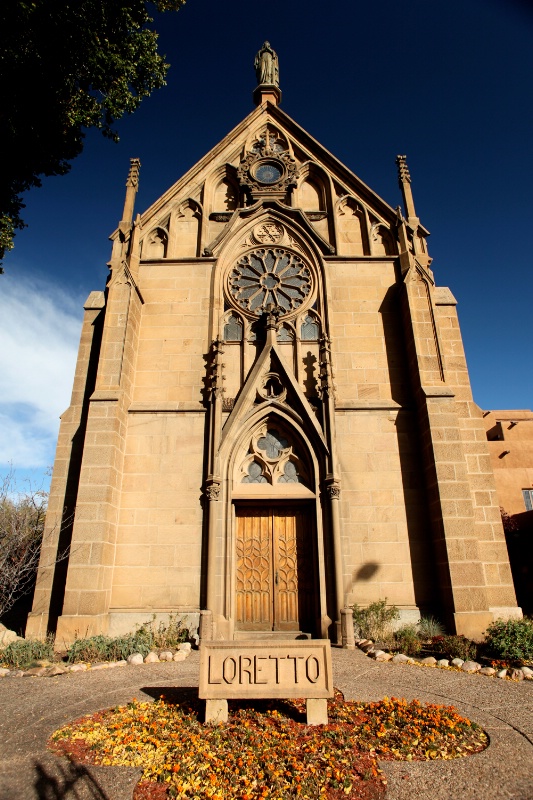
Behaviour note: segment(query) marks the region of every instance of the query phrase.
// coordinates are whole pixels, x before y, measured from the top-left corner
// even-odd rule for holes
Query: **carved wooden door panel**
[[[273,622],[272,540],[271,509],[256,509],[239,509],[237,520],[237,547],[236,586],[237,590],[236,619],[237,626],[249,630],[272,630]]]
[[[310,515],[302,508],[241,508],[237,510],[236,627],[242,630],[300,630],[311,631],[314,626],[314,551]]]

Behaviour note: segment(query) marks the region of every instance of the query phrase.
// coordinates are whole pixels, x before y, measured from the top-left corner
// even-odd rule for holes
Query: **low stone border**
[[[373,641],[368,639],[356,639],[354,644],[369,657],[379,662],[387,662],[405,664],[414,664],[455,670],[473,674],[474,673],[502,679],[510,679],[516,681],[533,680],[533,670],[526,666],[519,668],[497,670],[491,667],[484,667],[476,661],[464,661],[459,658],[450,660],[442,658],[438,660],[430,656],[419,660],[400,653],[394,655],[379,649],[375,650]]]
[[[187,659],[191,652],[191,644],[187,642],[179,645],[178,650],[167,650],[159,652],[152,651],[144,658],[141,653],[131,654],[128,659],[114,662],[107,662],[89,663],[81,662],[63,665],[59,663],[52,664],[44,662],[39,666],[25,670],[0,668],[0,677],[54,677],[60,675],[84,671],[95,671],[105,669],[109,669],[131,665],[149,664],[163,662],[181,662]]]

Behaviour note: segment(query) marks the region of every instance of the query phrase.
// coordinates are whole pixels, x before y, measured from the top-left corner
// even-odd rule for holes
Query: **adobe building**
[[[428,232],[417,218],[405,156],[397,158],[403,209],[391,207],[281,110],[276,55],[266,42],[256,59],[255,109],[144,213],[132,220],[140,163],[132,159],[123,216],[114,234],[108,286],[87,298],[71,405],[62,416],[42,559],[27,635],[40,636],[55,629],[61,646],[79,635],[123,633],[155,615],[184,614],[195,627],[202,611],[202,637],[221,639],[307,635],[341,641],[341,611],[354,602],[363,605],[384,598],[400,607],[404,621],[417,619],[420,612],[436,613],[452,631],[479,637],[495,617],[521,616],[514,593],[482,413],[473,400],[453,295],[448,288],[436,285],[426,241]],[[46,568],[70,542],[70,560]]]
[[[501,509],[505,514],[504,530],[517,599],[525,614],[533,616],[533,414],[530,409],[519,410],[497,410],[484,412],[483,416],[485,424],[498,498]]]
[[[531,410],[522,409],[520,410],[500,410],[487,411],[483,414],[500,507],[511,516],[533,511],[533,414]]]

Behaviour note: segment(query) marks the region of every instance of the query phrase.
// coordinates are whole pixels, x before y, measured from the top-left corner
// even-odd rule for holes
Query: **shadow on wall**
[[[422,440],[419,427],[419,422],[411,385],[409,357],[406,341],[399,288],[396,284],[388,289],[379,310],[382,320],[392,399],[400,405],[395,422],[407,527],[415,600],[417,607],[425,613],[440,615],[441,600],[438,590],[439,585],[435,565],[436,561],[427,500],[426,481],[422,455]]]
[[[350,594],[358,582],[371,580],[375,575],[379,569],[379,563],[370,561],[363,564],[356,570],[353,573],[350,584],[347,586],[346,593]]]
[[[512,524],[509,526],[504,523],[505,536],[513,580],[517,598],[517,603],[522,609],[524,616],[533,616],[533,511],[527,511],[511,516]]]

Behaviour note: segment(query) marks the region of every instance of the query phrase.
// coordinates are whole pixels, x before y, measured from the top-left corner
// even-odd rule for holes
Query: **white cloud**
[[[18,275],[0,277],[0,466],[12,464],[15,469],[49,466],[53,461],[60,415],[69,405],[83,313],[81,299],[68,294],[60,287],[35,279],[22,279]]]

